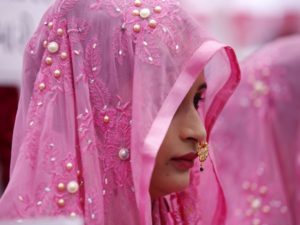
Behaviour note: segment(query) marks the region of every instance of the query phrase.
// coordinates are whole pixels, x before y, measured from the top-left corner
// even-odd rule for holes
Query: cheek
[[[154,196],[160,196],[183,190],[188,186],[189,182],[189,173],[187,170],[186,172],[178,171],[174,166],[170,160],[179,153],[177,149],[180,144],[180,140],[179,133],[173,118],[172,123],[168,131],[158,152],[150,186],[150,189]]]
[[[165,192],[164,189],[166,188],[169,178],[172,174],[172,167],[170,163],[170,159],[172,158],[172,148],[173,150],[172,144],[174,139],[170,133],[170,129],[165,137],[156,157],[156,160],[152,176],[151,187],[156,192]]]
[[[172,121],[172,122],[164,139],[160,148],[158,152],[156,162],[157,160],[157,167],[159,167],[163,173],[164,176],[169,176],[170,171],[174,168],[171,165],[171,159],[176,156],[178,155],[178,146],[181,144],[178,129],[179,131],[178,126],[174,117]]]
[[[156,180],[159,180],[164,179],[164,178],[169,176],[171,171],[170,172],[171,168],[170,161],[171,155],[167,145],[164,144],[160,149],[156,159],[155,168],[155,174]]]
[[[156,159],[158,166],[165,166],[169,164],[169,160],[173,157],[174,151],[174,143],[176,138],[172,131],[172,129],[169,129],[158,152]]]

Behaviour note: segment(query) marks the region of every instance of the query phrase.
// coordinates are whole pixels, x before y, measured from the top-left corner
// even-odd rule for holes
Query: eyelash
[[[197,94],[196,92],[194,99],[193,100],[194,106],[197,110],[199,108],[199,104],[200,100],[202,103],[205,99],[202,95],[203,93],[198,92]]]

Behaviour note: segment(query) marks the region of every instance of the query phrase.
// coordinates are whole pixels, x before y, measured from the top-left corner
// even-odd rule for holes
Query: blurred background
[[[215,38],[230,45],[235,48],[239,59],[241,60],[264,44],[279,37],[293,34],[300,33],[300,0],[253,0],[249,1],[235,0],[184,0],[183,3],[199,21],[213,34]],[[11,141],[14,119],[17,107],[18,97],[18,91],[20,86],[21,80],[22,58],[24,46],[34,31],[42,15],[46,9],[54,0],[0,0],[0,108],[0,195],[8,181]]]

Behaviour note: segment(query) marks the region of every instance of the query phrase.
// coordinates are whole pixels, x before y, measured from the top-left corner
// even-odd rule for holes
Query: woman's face
[[[173,118],[169,128],[161,146],[158,152],[149,190],[152,199],[174,192],[183,191],[189,184],[190,174],[190,170],[193,166],[193,162],[197,158],[196,151],[196,147],[197,143],[206,140],[206,131],[202,120],[197,110],[198,106],[203,99],[204,93],[206,89],[206,84],[202,73],[195,82],[177,110]]]

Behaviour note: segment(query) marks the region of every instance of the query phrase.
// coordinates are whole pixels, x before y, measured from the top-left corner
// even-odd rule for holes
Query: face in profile
[[[152,175],[150,187],[149,191],[152,199],[174,192],[182,191],[189,186],[190,178],[190,169],[194,166],[194,161],[197,157],[196,152],[196,147],[197,143],[206,140],[206,131],[202,120],[197,110],[202,101],[206,88],[204,76],[202,73],[195,82],[177,110],[172,120],[166,135],[156,157],[156,161]]]

